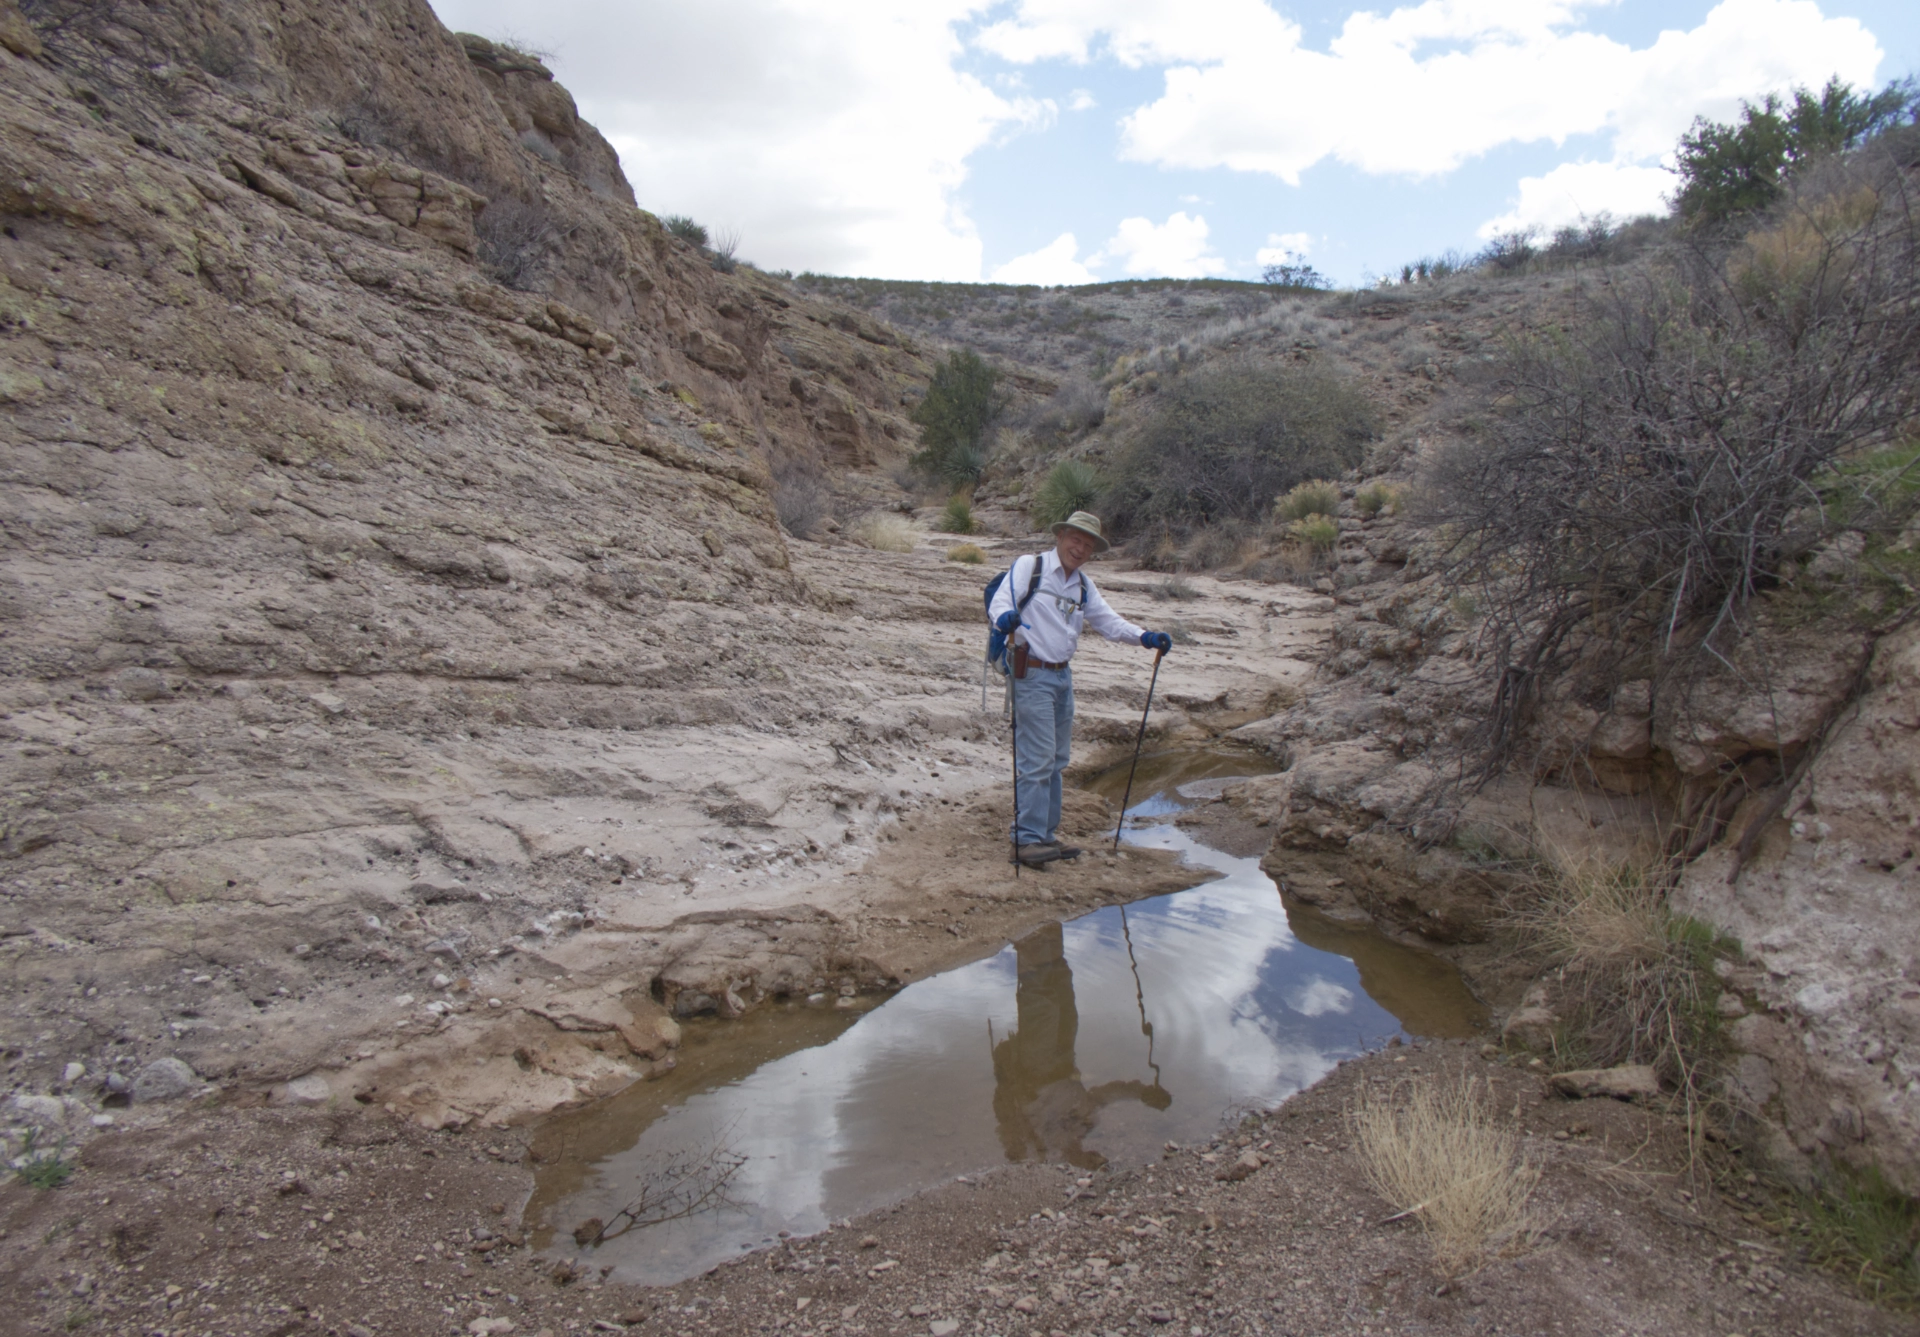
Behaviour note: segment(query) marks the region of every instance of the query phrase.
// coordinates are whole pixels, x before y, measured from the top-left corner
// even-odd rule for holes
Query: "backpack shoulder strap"
[[[1032,599],[1037,591],[1041,577],[1043,565],[1043,554],[1037,554],[1032,558],[1034,563],[1025,594],[1016,600],[1016,611],[1023,612],[1025,607]]]

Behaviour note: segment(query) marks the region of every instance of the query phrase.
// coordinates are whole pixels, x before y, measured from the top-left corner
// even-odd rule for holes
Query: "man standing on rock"
[[[988,617],[1009,640],[1007,660],[1012,679],[1015,744],[1016,810],[1013,832],[1014,858],[1031,868],[1081,854],[1080,848],[1060,844],[1056,837],[1062,809],[1063,772],[1069,760],[1074,700],[1070,665],[1083,626],[1089,625],[1110,641],[1133,641],[1164,654],[1171,648],[1171,637],[1135,626],[1113,611],[1081,568],[1095,554],[1108,548],[1098,516],[1080,510],[1053,528],[1057,546],[1052,552],[1017,559],[994,595]]]

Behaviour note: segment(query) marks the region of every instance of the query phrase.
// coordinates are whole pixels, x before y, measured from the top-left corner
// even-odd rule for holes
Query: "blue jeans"
[[[1021,846],[1054,840],[1062,811],[1062,773],[1069,760],[1074,701],[1071,669],[1030,668],[1025,679],[1013,679],[1015,739],[1016,815],[1012,839]]]

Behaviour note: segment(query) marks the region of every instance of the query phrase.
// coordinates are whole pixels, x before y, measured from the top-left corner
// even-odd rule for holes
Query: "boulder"
[[[1657,1096],[1661,1091],[1656,1072],[1651,1065],[1634,1064],[1605,1069],[1576,1070],[1557,1074],[1550,1079],[1550,1088],[1558,1094],[1570,1098],[1610,1097],[1620,1099]]]
[[[138,1102],[160,1101],[179,1097],[197,1089],[201,1084],[198,1076],[188,1064],[176,1057],[170,1056],[156,1060],[142,1068],[134,1077],[132,1085],[132,1098]]]
[[[1524,1049],[1543,1052],[1552,1050],[1555,1032],[1560,1020],[1550,1009],[1542,1005],[1534,1004],[1520,1007],[1509,1017],[1502,1030],[1502,1038],[1504,1042]]]
[[[331,1088],[325,1077],[318,1073],[310,1073],[286,1083],[279,1093],[282,1103],[304,1106],[320,1106],[328,1104],[332,1097]]]
[[[1217,1170],[1214,1177],[1217,1181],[1238,1182],[1249,1177],[1261,1169],[1265,1162],[1257,1151],[1247,1150],[1233,1161]]]

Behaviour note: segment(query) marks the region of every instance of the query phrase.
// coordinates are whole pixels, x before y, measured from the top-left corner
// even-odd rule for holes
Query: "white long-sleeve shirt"
[[[1090,626],[1108,640],[1137,642],[1145,632],[1113,611],[1091,580],[1084,565],[1070,577],[1063,570],[1056,550],[1042,554],[1017,558],[995,594],[988,617],[996,624],[1003,613],[1014,610],[1028,588],[1035,559],[1042,562],[1040,583],[1020,616],[1021,635],[1033,656],[1047,662],[1065,662],[1073,656],[1083,626]],[[1081,580],[1085,578],[1085,595],[1083,603]]]

